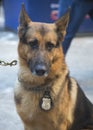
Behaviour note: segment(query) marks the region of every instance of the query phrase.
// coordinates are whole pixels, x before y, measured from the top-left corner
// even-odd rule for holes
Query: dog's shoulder
[[[71,84],[70,82],[71,86],[71,94],[73,98],[75,98],[75,103],[74,116],[74,120],[71,130],[93,130],[93,105],[86,96],[82,89],[80,87],[76,80],[73,78],[70,79]],[[75,97],[74,96],[75,94]]]

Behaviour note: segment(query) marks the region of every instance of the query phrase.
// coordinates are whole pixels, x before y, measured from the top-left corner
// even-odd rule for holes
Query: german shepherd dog
[[[66,29],[69,19],[69,10],[59,19],[54,23],[48,23],[32,22],[25,10],[25,8],[23,4],[22,9],[20,15],[20,24],[18,29],[19,39],[18,49],[19,61],[19,67],[18,80],[15,88],[14,95],[17,111],[21,118],[24,124],[24,129],[27,130],[93,130],[93,106],[87,98],[75,80],[69,76],[69,72],[66,65],[64,55],[62,50],[62,46],[61,44],[63,40],[66,33]]]

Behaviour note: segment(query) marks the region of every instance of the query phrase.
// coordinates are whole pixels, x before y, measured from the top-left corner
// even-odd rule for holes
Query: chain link
[[[13,66],[17,65],[17,60],[13,60],[12,62],[7,62],[0,60],[0,65],[3,66]]]

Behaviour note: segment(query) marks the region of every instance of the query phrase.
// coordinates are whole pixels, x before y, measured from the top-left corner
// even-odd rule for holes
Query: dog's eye
[[[49,42],[47,42],[46,44],[46,48],[49,52],[50,51],[55,47],[53,43]]]
[[[36,39],[34,40],[29,42],[30,47],[33,49],[38,49],[39,45],[38,47],[38,40]]]

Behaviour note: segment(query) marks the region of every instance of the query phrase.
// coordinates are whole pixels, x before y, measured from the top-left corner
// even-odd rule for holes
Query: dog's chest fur
[[[60,87],[61,83],[59,79],[59,84],[55,82],[55,86],[54,84],[53,89],[51,93],[51,94],[53,101],[53,106],[50,111],[45,111],[40,108],[39,102],[43,94],[41,93],[43,92],[36,92],[28,91],[23,88],[19,82],[15,90],[15,97],[17,103],[16,103],[18,110],[18,112],[21,117],[23,121],[30,125],[34,129],[41,130],[45,129],[44,130],[52,129],[50,130],[63,130],[61,129],[67,130],[70,125],[73,121],[73,110],[75,105],[77,92],[77,88],[72,86],[72,89],[71,94],[70,92],[68,96],[68,91],[65,83],[65,89],[58,88],[58,84]],[[76,84],[74,80],[73,86],[74,85]],[[17,100],[19,100],[19,104],[17,101]],[[74,95],[73,93],[74,90]]]

